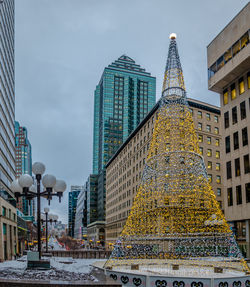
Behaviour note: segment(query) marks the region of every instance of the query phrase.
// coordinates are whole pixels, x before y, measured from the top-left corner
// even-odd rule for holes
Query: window
[[[210,157],[212,156],[212,151],[213,150],[209,149],[207,151],[207,156]]]
[[[237,107],[235,106],[232,110],[232,123],[235,124],[237,123]]]
[[[230,136],[227,136],[225,139],[225,147],[226,153],[229,153],[230,151]]]
[[[240,108],[241,120],[242,120],[246,118],[246,108],[245,101],[244,101],[240,103]]]
[[[4,207],[2,207],[2,216],[6,216],[6,208]]]
[[[217,188],[217,196],[221,196],[221,188]]]
[[[218,151],[216,151],[216,158],[219,159],[220,157],[220,152]]]
[[[202,135],[198,135],[198,140],[199,142],[203,142],[203,136]]]
[[[207,132],[211,132],[211,127],[212,126],[208,125],[207,124],[206,129]]]
[[[240,95],[244,93],[245,92],[244,81],[242,76],[239,80],[239,93]]]
[[[212,162],[210,161],[208,161],[208,169],[210,169],[211,171],[212,167]]]
[[[246,127],[242,129],[242,142],[243,146],[248,145],[248,136],[247,127]]]
[[[236,186],[236,199],[237,205],[242,204],[242,192],[241,185],[237,185],[239,186]]]
[[[208,174],[208,182],[211,183],[212,183],[212,175],[210,174]]]
[[[221,183],[221,176],[217,175],[216,178],[216,183],[219,184]]]
[[[248,154],[244,156],[244,170],[245,174],[250,173],[250,165],[249,158],[249,154]]]
[[[239,141],[238,132],[235,132],[233,135],[234,146],[234,150],[238,149],[239,147]]]
[[[217,61],[217,71],[223,67],[224,65],[224,58],[222,55]]]
[[[216,127],[214,129],[215,134],[219,134],[219,129],[220,128]]]
[[[202,130],[202,123],[198,123],[198,130]]]
[[[7,227],[5,223],[3,223],[3,235],[6,235],[7,233]]]
[[[224,60],[226,64],[232,57],[232,52],[231,48],[227,50],[224,54]]]
[[[239,40],[232,46],[233,56],[235,56],[240,50],[240,45],[241,47],[240,42],[240,40]]]
[[[211,144],[211,137],[207,137],[207,144]]]
[[[228,161],[226,164],[226,169],[227,179],[231,179],[232,177],[231,162],[232,161]]]
[[[215,144],[216,146],[220,146],[220,140],[219,139],[215,139]]]
[[[203,147],[199,147],[200,152],[203,156]]]
[[[235,161],[235,174],[236,178],[238,175],[239,177],[241,173],[240,170],[240,158],[236,158]]]
[[[211,117],[209,113],[206,113],[206,119],[210,121],[211,119]]]
[[[232,188],[228,188],[227,191],[228,202],[228,206],[232,206],[233,204],[233,197]]]
[[[247,45],[249,42],[249,35],[247,31],[241,38],[240,41],[241,39],[241,49],[243,49],[246,45],[247,47]]]
[[[218,123],[219,119],[218,121],[218,116],[215,115],[214,118],[214,122],[217,123]]]
[[[235,84],[232,84],[231,87],[231,100],[237,99],[236,98],[236,91]]]
[[[202,113],[203,112],[199,111],[197,113],[199,119],[203,118],[202,117]]]
[[[229,127],[229,112],[225,112],[224,115],[224,125],[225,129]]]
[[[223,93],[223,101],[224,105],[228,104],[228,90],[224,90]]]
[[[245,186],[246,197],[246,201],[247,203],[250,202],[250,182],[248,183],[246,183]]]
[[[220,171],[220,163],[216,163],[216,170],[219,171]]]

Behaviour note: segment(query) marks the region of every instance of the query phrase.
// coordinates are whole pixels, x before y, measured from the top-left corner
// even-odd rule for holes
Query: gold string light
[[[232,233],[219,206],[208,179],[203,157],[200,152],[192,116],[187,101],[183,75],[176,43],[175,36],[171,36],[168,58],[164,78],[161,105],[155,125],[151,143],[141,182],[125,225],[121,234],[105,267],[135,264],[173,264],[226,267],[248,272],[248,267],[243,258]]]

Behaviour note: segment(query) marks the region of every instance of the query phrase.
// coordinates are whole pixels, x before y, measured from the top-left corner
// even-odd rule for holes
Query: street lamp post
[[[37,162],[32,165],[32,170],[34,175],[35,175],[37,186],[33,185],[33,179],[30,175],[26,174],[21,175],[18,179],[14,180],[11,184],[11,189],[14,193],[17,200],[20,197],[24,197],[30,202],[33,198],[37,198],[37,237],[38,245],[39,259],[41,259],[41,201],[41,197],[45,197],[49,203],[53,196],[59,196],[59,202],[61,202],[61,198],[63,193],[66,189],[66,183],[62,180],[56,180],[55,176],[47,174],[42,177],[45,171],[45,164]],[[41,179],[45,190],[41,192]]]
[[[46,237],[46,253],[48,253],[48,223],[49,221],[52,225],[52,223],[56,223],[58,218],[58,216],[56,215],[48,214],[49,210],[49,208],[44,208],[45,217],[45,221],[42,217],[41,221],[43,225],[44,221],[45,223],[46,228],[45,226],[46,231],[45,229],[46,235],[45,235]]]
[[[45,234],[46,238],[46,253],[48,253],[48,216],[49,208],[44,208],[45,215],[46,229],[46,236]]]

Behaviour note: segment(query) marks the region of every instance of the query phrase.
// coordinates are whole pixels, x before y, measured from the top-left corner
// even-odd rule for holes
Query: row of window
[[[212,142],[212,138],[208,136],[206,138],[207,144],[211,144]],[[202,143],[203,141],[203,135],[200,135],[199,133],[198,138],[198,142]],[[215,139],[215,146],[220,146],[220,140],[219,139]]]
[[[16,214],[11,212],[11,209],[7,210],[3,205],[2,207],[2,216],[7,217],[12,220],[16,221]]]
[[[223,103],[224,105],[228,104],[229,100],[229,91],[231,95],[231,101],[235,100],[237,97],[236,89],[236,85],[234,82],[230,87],[230,89],[228,88],[223,91]],[[239,95],[243,94],[245,91],[245,84],[244,79],[242,76],[238,81],[238,87]],[[250,71],[247,75],[247,86],[249,90],[250,88]]]
[[[202,111],[197,111],[197,117],[198,119],[202,119],[203,118],[203,114]],[[206,113],[206,120],[209,121],[211,120],[211,115],[210,113]],[[219,117],[216,115],[214,115],[214,122],[217,123],[219,122]],[[191,110],[192,117],[193,115],[193,109],[189,109]]]
[[[206,132],[211,132],[211,125],[206,125]],[[197,127],[198,129],[198,130],[202,131],[202,123],[199,122]],[[219,128],[217,127],[214,128],[214,133],[217,134],[219,134]]]
[[[240,112],[241,120],[243,120],[245,119],[247,115],[246,114],[246,106],[245,101],[244,101],[240,103]],[[238,119],[237,106],[236,106],[232,108],[232,123],[233,125],[237,123],[238,121]],[[229,111],[228,111],[224,113],[224,125],[225,129],[229,127],[230,125],[230,120]],[[249,110],[250,108],[250,97],[249,99]]]
[[[217,184],[221,184],[221,176],[217,175],[216,176],[216,182]],[[208,174],[208,180],[210,184],[211,182],[212,184],[213,180],[212,174]]]
[[[223,55],[219,57],[215,63],[208,69],[208,80],[229,61],[245,47],[248,45],[249,41],[249,31],[247,31],[244,35],[231,46]]]
[[[250,167],[249,154],[243,156],[244,170],[244,172],[245,174],[250,173]],[[235,173],[235,177],[237,177],[241,175],[240,160],[240,158],[236,158],[235,160],[234,158]],[[231,161],[228,161],[226,164],[226,169],[227,179],[231,179],[232,177],[232,166]]]
[[[237,205],[243,204],[242,203],[242,187],[243,186],[240,185],[236,186],[236,201]],[[228,206],[233,206],[234,204],[233,195],[233,191],[232,187],[231,187],[227,189],[227,192]],[[249,203],[250,201],[250,183],[246,183],[245,186],[246,203]]]
[[[241,132],[242,138],[242,146],[244,146],[248,145],[248,131],[246,126],[245,128],[243,128]],[[238,131],[234,133],[233,134],[233,144],[234,150],[240,149],[239,148],[239,135]],[[225,138],[225,149],[226,153],[230,153],[231,151],[230,135]]]
[[[207,155],[208,157],[212,157],[212,149],[207,149]],[[215,156],[218,160],[220,157],[220,151],[216,151],[215,154]],[[203,147],[199,147],[201,153],[203,156],[204,151],[203,153]]]

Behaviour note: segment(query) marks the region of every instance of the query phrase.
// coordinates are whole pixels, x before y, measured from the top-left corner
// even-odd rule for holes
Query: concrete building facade
[[[220,95],[222,122],[222,145],[221,152],[222,156],[223,184],[225,188],[224,197],[224,206],[226,218],[230,223],[238,241],[241,245],[245,255],[250,256],[250,46],[249,42],[250,30],[250,3],[248,3],[236,16],[215,38],[207,47],[208,81],[208,86],[209,90],[219,93]]]
[[[106,211],[106,244],[114,243],[122,230],[125,223],[141,180],[142,175],[153,132],[155,119],[157,118],[157,113],[159,106],[159,101],[150,112],[132,133],[106,165],[106,188],[107,192]],[[223,208],[223,190],[221,182],[221,163],[220,152],[221,140],[220,127],[221,121],[219,108],[190,98],[188,101],[193,115],[194,125],[196,129],[199,142],[200,149],[204,157],[205,163],[207,167],[207,172],[211,182],[213,189],[222,208]]]

